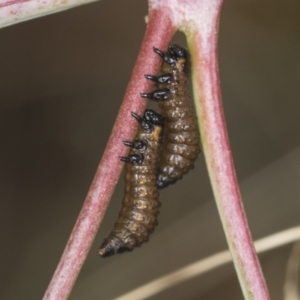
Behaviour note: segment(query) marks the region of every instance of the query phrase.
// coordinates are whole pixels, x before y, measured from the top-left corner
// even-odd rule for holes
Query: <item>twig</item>
[[[115,300],[144,300],[169,288],[178,284],[213,270],[224,265],[232,261],[232,258],[229,251],[225,250],[212,255],[203,259],[197,261],[152,281],[114,299]],[[296,241],[300,239],[300,225],[268,236],[255,241],[255,247],[258,253],[266,252],[285,245]],[[286,300],[298,300],[298,298],[283,298]]]
[[[140,92],[149,90],[151,84],[143,78],[145,73],[157,73],[160,63],[159,58],[153,54],[152,46],[156,46],[165,49],[174,32],[174,27],[168,22],[169,18],[167,12],[163,12],[153,11],[149,17],[149,22],[135,67],[116,121],[103,156],[79,216],[63,254],[43,299],[46,300],[63,300],[67,299],[70,293],[94,239],[97,231],[106,211],[110,199],[120,174],[123,165],[118,158],[120,156],[126,156],[128,150],[123,145],[122,140],[132,140],[135,134],[137,125],[131,116],[131,110],[141,115],[147,103],[140,98]]]

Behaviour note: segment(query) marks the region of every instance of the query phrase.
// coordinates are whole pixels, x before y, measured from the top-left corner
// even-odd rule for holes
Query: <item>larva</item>
[[[158,199],[158,191],[156,183],[159,159],[159,154],[164,121],[162,116],[152,110],[146,109],[142,118],[133,112],[132,115],[139,123],[140,127],[134,142],[125,141],[124,144],[131,148],[130,152],[128,157],[120,157],[120,160],[126,162],[125,177],[125,194],[123,199],[122,208],[113,229],[107,238],[105,238],[99,250],[99,254],[104,257],[127,251],[131,251],[134,247],[140,246],[148,240],[148,236],[154,229],[157,224],[157,216],[159,212],[160,203]]]
[[[194,163],[200,151],[199,142],[199,132],[196,117],[193,109],[191,105],[189,89],[189,77],[190,63],[189,54],[187,50],[177,45],[170,45],[165,53],[156,48],[152,48],[163,60],[163,62],[159,76],[145,75],[146,78],[155,82],[155,90],[150,93],[141,93],[142,97],[157,101],[161,110],[161,113],[165,120],[165,130],[163,140],[161,159],[158,174],[157,182],[158,188],[163,188],[175,182],[191,169],[194,167]]]

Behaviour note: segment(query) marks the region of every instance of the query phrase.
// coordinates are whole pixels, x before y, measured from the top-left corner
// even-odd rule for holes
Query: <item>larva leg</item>
[[[167,52],[165,53],[158,49],[154,47],[153,49],[155,53],[157,53],[164,61],[165,62],[170,65],[175,65],[177,61],[177,58],[167,54],[169,53]]]
[[[165,55],[166,54],[157,48],[153,47],[153,51],[159,55],[163,60],[165,56]]]
[[[158,89],[150,93],[140,93],[141,97],[146,98],[153,100],[164,100],[168,98],[169,90],[170,89]]]
[[[147,140],[137,140],[133,142],[127,141],[123,141],[123,144],[131,148],[143,151],[147,150],[146,149],[148,144]]]
[[[132,154],[127,157],[119,157],[120,160],[124,162],[129,163],[136,165],[139,165],[143,163],[144,158],[143,154]]]
[[[142,123],[142,119],[143,121],[142,117],[137,114],[133,112],[131,112],[132,117],[134,117],[135,118],[137,122]]]
[[[155,76],[147,74],[145,74],[145,78],[152,81],[156,83],[162,83],[160,84],[166,83],[170,83],[172,79],[172,74],[163,74],[159,76]]]

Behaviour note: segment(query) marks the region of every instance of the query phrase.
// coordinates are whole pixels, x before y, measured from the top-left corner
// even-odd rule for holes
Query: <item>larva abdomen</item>
[[[161,143],[161,139],[163,132],[163,118],[158,114],[151,110],[146,110],[143,117],[132,114],[141,124],[134,142],[124,142],[125,145],[132,147],[127,158],[122,157],[121,160],[127,162],[125,169],[125,193],[122,205],[123,205],[113,229],[107,238],[103,242],[99,250],[99,254],[104,257],[127,251],[131,251],[134,247],[140,246],[148,240],[149,235],[154,229],[157,224],[157,216],[159,212],[158,188],[156,183]]]

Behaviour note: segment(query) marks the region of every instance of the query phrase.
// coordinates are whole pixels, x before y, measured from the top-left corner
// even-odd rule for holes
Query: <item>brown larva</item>
[[[151,93],[141,93],[142,97],[157,101],[161,110],[161,113],[165,120],[165,131],[163,141],[161,159],[158,175],[157,184],[159,188],[163,188],[175,182],[191,169],[194,167],[194,163],[200,151],[199,142],[199,132],[196,117],[193,109],[191,105],[189,89],[189,73],[190,65],[189,54],[187,50],[177,45],[170,45],[165,53],[156,48],[154,50],[163,60],[163,62],[159,76],[145,75],[146,78],[155,82],[155,90]]]
[[[132,116],[141,124],[134,142],[124,142],[125,145],[131,147],[131,149],[128,157],[119,157],[122,161],[126,162],[125,177],[125,193],[121,211],[112,231],[109,235],[103,242],[99,250],[99,254],[104,257],[127,251],[131,251],[134,247],[140,246],[148,240],[148,236],[154,229],[157,224],[157,216],[159,212],[160,203],[158,199],[158,189],[156,183],[161,143],[161,139],[163,132],[163,119],[161,115],[152,110],[146,109],[142,118],[133,112]]]

